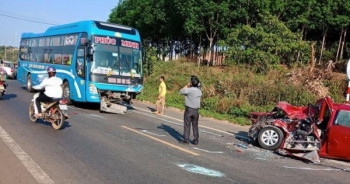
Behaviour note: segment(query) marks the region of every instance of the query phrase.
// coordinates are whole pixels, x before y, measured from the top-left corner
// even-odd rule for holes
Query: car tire
[[[258,138],[258,142],[261,147],[268,150],[275,150],[280,147],[282,142],[284,138],[283,132],[278,128],[273,126],[267,126],[259,131]]]

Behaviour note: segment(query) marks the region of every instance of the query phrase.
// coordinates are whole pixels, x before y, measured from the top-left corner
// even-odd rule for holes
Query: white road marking
[[[104,119],[105,119],[105,117],[94,114],[88,114],[91,116],[98,117]]]
[[[210,151],[202,149],[195,147],[192,148],[194,149],[202,151],[209,153],[224,153],[221,151]]]
[[[33,159],[14,141],[6,131],[0,126],[0,137],[12,151],[22,163],[25,167],[32,175],[37,181],[38,183],[43,184],[54,184],[55,182],[41,169],[39,165],[35,163]]]
[[[218,134],[206,131],[202,130],[201,132],[202,132],[213,135],[221,137],[225,137],[222,135]]]
[[[148,111],[137,107],[129,106],[131,105],[127,105],[125,106],[130,107],[141,111],[148,112],[146,113],[145,113],[137,111],[132,111],[132,112],[140,114],[156,119],[172,124],[178,125],[179,126],[183,126],[183,124],[181,123],[177,123],[173,121],[167,120],[163,118],[155,117],[154,115],[150,115],[151,112]],[[245,139],[249,139],[248,137],[242,136],[227,132],[223,131],[213,128],[201,125],[198,126],[204,128],[208,129],[222,133],[229,135],[233,135],[237,137]],[[168,116],[164,115],[161,115],[164,117],[175,120],[181,122],[183,122],[183,120],[182,120]],[[202,132],[223,137],[223,135],[218,134],[211,132],[206,131],[202,131]],[[69,107],[73,109],[78,109],[82,110],[82,109],[74,107]]]
[[[346,166],[350,166],[350,163],[342,161],[327,159],[325,159],[324,162],[328,162],[332,163],[339,164]]]
[[[268,161],[267,159],[258,157],[255,159],[259,160],[263,160]]]
[[[160,136],[164,136],[166,135],[162,135],[150,132],[146,130],[142,130],[140,131],[153,135]]]
[[[294,169],[305,170],[321,171],[341,171],[341,169],[335,169],[331,168],[321,169],[314,168],[300,167],[294,167],[284,166],[284,168]]]
[[[163,118],[155,117],[153,114],[153,116],[148,114],[136,111],[133,112],[137,113],[153,118],[164,121],[169,123],[174,124],[181,126],[183,126],[183,124],[172,122],[174,121],[170,121]],[[229,135],[235,135],[237,137],[245,139],[250,139],[247,137],[238,135],[223,131],[213,128],[201,125],[198,126],[200,127],[212,130]],[[168,118],[181,122],[183,122],[183,120],[177,119],[169,116],[163,115],[161,116]],[[139,108],[135,107],[133,107],[133,108],[135,109],[150,113],[149,111]],[[132,107],[131,105],[130,107]],[[214,132],[213,134],[215,134]]]
[[[171,121],[161,118],[156,117],[145,113],[134,111],[137,113],[150,117],[156,119],[161,120],[165,122],[167,122],[171,124],[180,125],[178,126],[183,126],[183,124],[179,123],[178,123]]]

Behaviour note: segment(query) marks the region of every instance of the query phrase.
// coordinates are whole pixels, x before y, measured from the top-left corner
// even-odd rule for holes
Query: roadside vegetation
[[[194,74],[200,77],[204,93],[201,114],[241,124],[247,124],[249,111],[270,111],[277,102],[282,100],[297,105],[305,105],[309,103],[314,103],[317,98],[329,95],[337,102],[345,101],[343,94],[347,84],[347,80],[345,75],[346,59],[350,58],[349,36],[346,35],[350,24],[350,0],[331,0],[326,2],[321,0],[295,0],[291,1],[267,0],[260,1],[224,0],[220,1],[208,0],[162,0],[158,1],[142,0],[123,0],[112,10],[108,21],[137,28],[141,34],[143,47],[147,52],[144,72],[146,76],[144,92],[137,98],[154,102],[156,97],[159,76],[164,74],[169,89],[166,102],[168,106],[183,108],[183,97],[178,94],[179,89],[188,81],[190,75]]]
[[[16,63],[17,62],[18,52],[17,48],[15,47],[10,46],[6,46],[6,59],[7,61],[11,61]],[[5,60],[5,46],[0,46],[0,60]]]
[[[203,95],[200,114],[207,117],[213,117],[217,119],[224,120],[243,125],[250,124],[248,119],[250,111],[270,111],[278,101],[285,101],[297,105],[305,105],[308,103],[314,103],[316,99],[329,94],[335,102],[344,102],[343,92],[346,87],[346,79],[345,74],[333,73],[329,73],[325,75],[317,82],[308,82],[315,76],[307,77],[307,68],[294,67],[292,70],[282,66],[271,69],[265,74],[256,74],[253,68],[248,68],[244,65],[219,68],[196,67],[195,63],[190,63],[184,60],[179,60],[170,62],[159,62],[155,63],[153,73],[145,79],[145,87],[143,93],[136,98],[155,103],[157,96],[159,83],[158,79],[161,74],[165,76],[168,91],[166,101],[166,106],[184,109],[184,100],[183,96],[179,95],[179,91],[189,80],[191,73],[199,76],[202,86]],[[322,70],[316,69],[317,71],[322,72]]]

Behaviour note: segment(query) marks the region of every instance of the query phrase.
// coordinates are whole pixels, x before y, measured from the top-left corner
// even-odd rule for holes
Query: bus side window
[[[84,78],[84,72],[85,74],[84,68],[85,70],[85,65],[84,58],[77,58],[76,70],[78,75],[79,76],[83,78]]]
[[[85,77],[85,53],[84,55],[85,51],[84,48],[78,48],[76,63],[76,71],[78,76],[84,79]]]

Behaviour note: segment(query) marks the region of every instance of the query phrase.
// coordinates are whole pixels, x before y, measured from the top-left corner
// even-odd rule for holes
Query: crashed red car
[[[316,163],[320,162],[319,157],[346,160],[350,160],[350,104],[335,104],[331,98],[327,96],[318,100],[315,105],[310,104],[304,107],[297,107],[285,102],[278,102],[274,109],[270,112],[251,112],[250,115],[252,121],[252,125],[249,130],[248,134],[250,138],[257,142],[263,149],[274,150],[281,154],[302,158]]]

